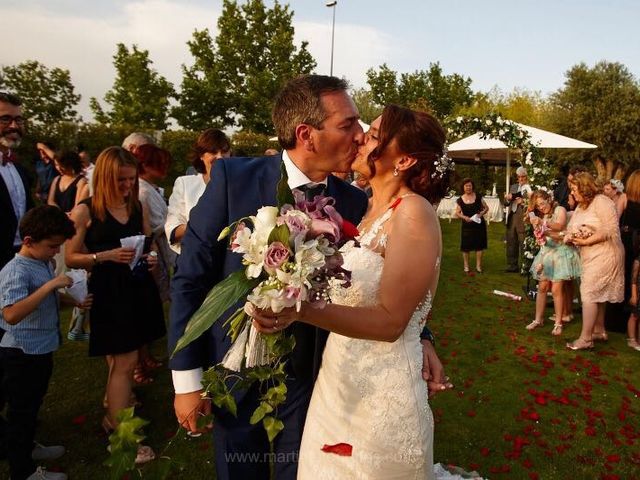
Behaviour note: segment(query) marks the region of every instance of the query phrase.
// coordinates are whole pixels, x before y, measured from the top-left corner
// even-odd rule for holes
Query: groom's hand
[[[210,400],[202,398],[202,390],[180,394],[175,394],[174,405],[177,420],[180,426],[191,432],[202,432],[211,427],[209,426],[203,430],[197,426],[198,419],[203,416],[207,416],[211,414],[211,405]]]

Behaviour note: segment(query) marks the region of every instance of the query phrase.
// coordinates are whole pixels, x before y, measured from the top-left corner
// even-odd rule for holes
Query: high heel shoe
[[[597,341],[608,341],[608,336],[607,332],[593,332],[592,335],[592,340]]]
[[[525,327],[528,330],[533,330],[538,327],[543,326],[543,321],[535,320],[533,321]]]
[[[593,340],[584,340],[579,338],[571,342],[567,343],[566,346],[568,349],[576,351],[579,350],[590,350],[594,348],[594,344]]]

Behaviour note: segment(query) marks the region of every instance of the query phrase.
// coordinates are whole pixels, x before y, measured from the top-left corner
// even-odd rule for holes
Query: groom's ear
[[[314,151],[313,137],[312,133],[313,129],[310,125],[304,124],[299,124],[296,128],[296,143],[304,148],[305,150],[310,151]]]

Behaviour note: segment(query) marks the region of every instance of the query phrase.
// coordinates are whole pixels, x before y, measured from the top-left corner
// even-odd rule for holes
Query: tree
[[[41,130],[54,130],[61,122],[73,122],[78,120],[78,115],[75,107],[82,96],[75,93],[69,70],[62,69],[57,67],[49,68],[35,60],[29,60],[14,66],[5,66],[0,71],[0,89],[11,91],[20,96],[23,102],[23,110],[29,121]]]
[[[475,93],[473,100],[469,106],[462,107],[456,110],[455,114],[470,117],[481,117],[496,112],[506,119],[541,128],[547,127],[548,117],[548,100],[542,96],[540,92],[533,92],[523,89],[516,88],[508,93],[502,92],[497,86],[486,92],[479,92]]]
[[[363,88],[355,90],[352,94],[352,97],[358,109],[361,120],[366,123],[369,124],[382,113],[383,107],[378,104],[374,101],[372,92]]]
[[[112,89],[105,93],[104,101],[111,106],[111,111],[104,111],[96,98],[91,98],[90,106],[98,122],[106,124],[126,124],[136,128],[149,129],[165,129],[167,125],[170,98],[176,96],[172,84],[151,67],[152,63],[147,50],[139,50],[135,44],[130,51],[120,42],[117,46],[117,51],[113,58],[116,71],[116,77]]]
[[[458,74],[444,75],[441,66],[437,62],[430,64],[428,70],[418,70],[412,73],[402,73],[399,78],[397,73],[384,64],[377,70],[371,68],[367,72],[368,82],[375,102],[381,105],[393,103],[415,108],[428,108],[438,117],[443,118],[453,113],[457,107],[470,105],[473,98],[473,93],[470,87],[471,79]]]
[[[635,167],[640,156],[640,84],[623,64],[603,61],[598,63],[592,69],[583,63],[574,66],[567,72],[564,87],[557,91],[551,98],[552,105],[551,120],[559,132],[599,145],[592,158],[598,172],[598,177],[603,179],[614,178],[622,178],[630,167]]]
[[[182,127],[199,130],[213,125],[224,126],[236,125],[262,133],[272,132],[271,111],[273,99],[283,83],[297,75],[311,73],[317,64],[307,49],[307,42],[302,42],[299,49],[293,44],[294,30],[292,23],[293,12],[276,1],[272,8],[266,8],[263,0],[250,0],[241,6],[234,0],[224,0],[222,13],[218,20],[219,35],[213,42],[208,31],[195,31],[189,46],[195,62],[191,67],[183,67],[183,78],[179,106],[173,110],[173,114]]]

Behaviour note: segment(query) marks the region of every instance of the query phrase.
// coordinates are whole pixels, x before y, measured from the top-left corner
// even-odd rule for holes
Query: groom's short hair
[[[288,81],[276,96],[272,113],[272,119],[279,142],[283,149],[290,149],[296,146],[296,127],[301,124],[308,124],[318,129],[322,129],[322,122],[327,118],[322,104],[321,95],[328,93],[346,91],[349,84],[344,80],[336,77],[321,75],[303,75]]]

